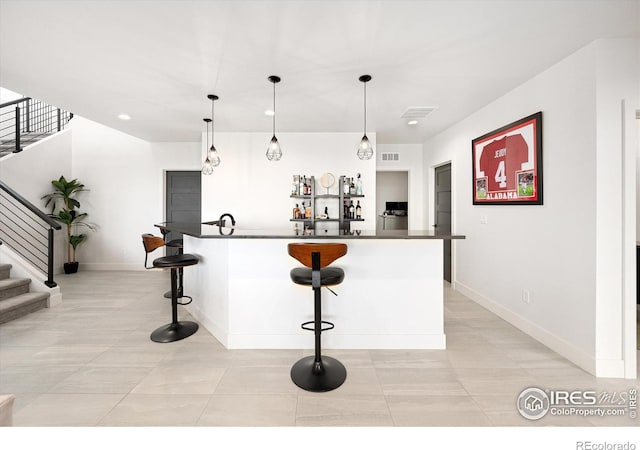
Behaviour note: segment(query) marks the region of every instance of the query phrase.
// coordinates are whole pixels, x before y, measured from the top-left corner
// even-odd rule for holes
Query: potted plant
[[[76,259],[76,250],[79,245],[86,240],[87,235],[79,232],[83,227],[95,232],[96,226],[85,221],[88,214],[79,212],[80,202],[74,197],[80,192],[87,191],[83,184],[79,183],[77,179],[67,180],[62,176],[57,180],[51,182],[55,189],[54,191],[43,196],[42,199],[46,200],[45,207],[52,205],[50,217],[65,225],[67,237],[67,261],[64,265],[64,271],[68,274],[77,272],[79,264]],[[63,206],[56,212],[56,206],[61,201]]]

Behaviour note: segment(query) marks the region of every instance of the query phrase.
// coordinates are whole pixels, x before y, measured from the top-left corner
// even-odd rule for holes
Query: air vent
[[[383,161],[398,161],[399,159],[399,153],[381,153],[382,162]]]
[[[402,114],[401,118],[412,119],[423,118],[438,108],[436,107],[410,107]]]

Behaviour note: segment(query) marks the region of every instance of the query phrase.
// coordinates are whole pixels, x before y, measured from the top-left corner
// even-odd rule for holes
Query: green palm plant
[[[54,192],[45,195],[41,198],[46,201],[45,208],[51,204],[52,208],[51,214],[54,214],[55,208],[58,200],[62,200],[65,208],[69,210],[73,210],[80,207],[80,203],[74,197],[78,192],[88,191],[83,184],[79,183],[77,179],[75,179],[68,181],[62,175],[58,180],[52,180],[51,183],[55,188]]]
[[[76,268],[72,272],[77,270],[76,250],[79,245],[86,240],[87,235],[78,232],[82,229],[96,231],[96,226],[86,221],[87,213],[81,213],[76,209],[80,209],[80,203],[75,197],[79,192],[88,191],[83,184],[76,179],[67,180],[62,176],[57,180],[50,181],[55,190],[43,196],[42,199],[46,200],[45,207],[52,206],[50,217],[59,222],[65,225],[67,238],[67,263],[65,266],[65,272],[68,264],[75,264]],[[62,202],[61,208],[56,212],[56,206]]]

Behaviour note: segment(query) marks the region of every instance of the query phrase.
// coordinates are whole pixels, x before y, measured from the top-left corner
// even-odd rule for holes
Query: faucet
[[[230,219],[233,227],[236,223],[234,217],[229,213],[224,213],[218,218],[219,226],[221,227],[225,225],[224,217],[228,216]]]

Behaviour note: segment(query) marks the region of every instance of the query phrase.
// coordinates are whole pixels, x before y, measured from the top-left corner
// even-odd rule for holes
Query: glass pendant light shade
[[[215,147],[216,146],[212,145],[209,150],[209,158],[213,167],[217,167],[219,166],[221,161],[218,152]]]
[[[212,167],[217,167],[220,165],[221,161],[219,154],[214,144],[214,129],[215,125],[214,108],[214,102],[220,98],[216,95],[210,94],[207,97],[211,100],[212,108],[212,116],[211,114],[212,120],[211,119],[212,126],[212,130],[211,134],[212,138],[211,140],[212,144],[208,151],[208,159],[210,160]]]
[[[213,167],[212,163],[210,159],[210,152],[208,148],[209,125],[212,119],[206,118],[202,120],[206,123],[206,139],[207,143],[205,148],[206,149],[206,157],[202,167],[201,173],[204,175],[211,175],[213,172]]]
[[[374,150],[366,134],[366,83],[370,81],[373,78],[369,75],[363,75],[358,78],[364,85],[364,134],[361,140],[357,150],[357,155],[359,159],[364,160],[368,160],[372,158]]]
[[[362,160],[368,160],[372,158],[373,154],[373,148],[368,138],[365,134],[361,140],[357,152],[358,158]]]
[[[278,161],[282,158],[282,153],[280,145],[275,135],[274,134],[269,144],[267,149],[266,156],[269,161]]]
[[[202,174],[205,175],[212,175],[213,173],[213,167],[211,162],[208,157],[206,158],[202,168]]]
[[[279,143],[276,137],[275,132],[276,104],[275,106],[275,87],[276,83],[280,82],[281,78],[274,75],[268,77],[269,81],[273,83],[273,123],[273,135],[266,152],[266,156],[269,161],[279,161],[282,156],[282,151]]]

